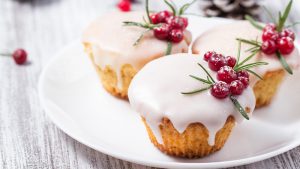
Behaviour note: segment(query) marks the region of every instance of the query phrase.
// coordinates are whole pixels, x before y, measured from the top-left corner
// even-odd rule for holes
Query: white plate
[[[290,76],[286,79],[272,105],[266,108],[261,109],[255,112],[252,119],[235,127],[229,139],[222,150],[205,158],[191,160],[187,159],[173,158],[162,153],[153,146],[149,140],[145,129],[138,114],[130,109],[128,102],[113,97],[103,89],[92,65],[90,61],[84,52],[81,43],[77,41],[62,50],[45,68],[40,78],[39,85],[39,91],[41,102],[46,112],[55,124],[66,133],[75,139],[86,145],[102,152],[120,159],[144,165],[168,168],[205,168],[228,167],[246,164],[262,160],[280,154],[300,145],[300,113],[298,108],[300,97],[300,73]],[[208,19],[196,17],[190,17],[190,29],[195,37],[208,28],[231,21],[220,19]]]

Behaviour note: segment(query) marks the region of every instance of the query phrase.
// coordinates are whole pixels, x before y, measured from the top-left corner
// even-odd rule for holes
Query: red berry
[[[246,88],[249,86],[249,78],[241,76],[239,76],[238,79],[239,80],[243,83],[245,89]]]
[[[209,51],[205,53],[204,56],[204,60],[207,61],[214,55],[217,53],[213,51]]]
[[[244,86],[242,82],[239,80],[235,80],[231,82],[229,89],[232,95],[238,95],[242,94],[243,90],[244,90]]]
[[[153,30],[154,32],[154,36],[158,39],[162,40],[166,40],[168,38],[170,30],[171,30],[169,25],[167,24],[163,24],[159,27],[155,27]]]
[[[128,0],[121,0],[118,4],[118,8],[122,11],[126,12],[131,10],[131,2]]]
[[[261,48],[262,52],[268,55],[274,54],[275,53],[277,49],[277,45],[276,45],[275,41],[271,40],[266,40],[268,41],[264,41],[261,46]]]
[[[220,68],[220,69],[217,73],[217,78],[220,82],[221,81],[225,82],[229,84],[233,81],[237,79],[237,75],[236,72],[231,68],[233,67],[228,66],[224,66]]]
[[[247,71],[243,70],[239,71],[237,73],[238,78],[239,77],[244,77],[249,78],[249,73]]]
[[[183,31],[179,29],[172,29],[169,34],[169,38],[172,42],[177,43],[181,42],[183,40],[184,36]]]
[[[295,34],[292,30],[288,29],[284,29],[281,33],[280,31],[280,37],[289,37],[294,40],[293,41],[295,40]]]
[[[211,57],[208,61],[209,68],[214,71],[216,71],[220,70],[220,68],[226,65],[226,61],[224,57],[224,56],[216,54],[216,55],[211,56]]]
[[[274,31],[276,29],[276,25],[272,23],[268,23],[264,28],[263,31],[270,30]]]
[[[157,14],[152,14],[151,13],[150,18],[153,24],[157,24],[160,23],[159,18]]]
[[[170,12],[166,10],[164,11],[158,12],[157,14],[159,19],[159,23],[167,23],[168,18],[169,18],[174,15]]]
[[[268,29],[269,30],[263,31],[262,37],[263,41],[271,40],[276,41],[279,37],[279,35],[277,31]]]
[[[185,24],[186,24],[183,18],[182,17],[174,16],[172,17],[170,17],[167,21],[167,22],[171,27],[173,29],[179,29],[184,30],[185,28]]]
[[[17,64],[21,65],[25,63],[27,59],[27,54],[25,50],[23,49],[18,49],[16,50],[15,50],[12,56],[16,64]]]
[[[228,55],[225,59],[227,63],[227,65],[233,68],[234,67],[236,63],[236,59],[233,57],[229,56]]]
[[[186,17],[182,17],[184,24],[184,28],[188,28],[187,27],[189,23],[187,18]]]
[[[294,48],[294,44],[293,40],[289,37],[281,37],[283,38],[278,39],[277,44],[279,52],[284,55],[290,54],[292,52]]]
[[[219,81],[215,83],[211,89],[211,94],[215,97],[221,99],[226,98],[230,93],[228,84],[224,82],[220,81]]]

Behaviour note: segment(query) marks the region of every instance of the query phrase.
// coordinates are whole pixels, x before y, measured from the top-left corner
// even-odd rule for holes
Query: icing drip
[[[162,143],[162,139],[160,134],[159,125],[164,117],[170,119],[177,131],[181,133],[186,129],[189,124],[199,122],[206,126],[209,131],[209,137],[208,141],[210,145],[214,145],[215,135],[220,128],[221,130],[227,119],[231,114],[239,124],[244,119],[236,109],[230,99],[228,98],[220,100],[211,95],[209,90],[199,93],[191,95],[184,95],[180,92],[190,91],[208,86],[188,76],[193,75],[200,77],[206,77],[205,73],[196,63],[200,63],[209,70],[206,62],[202,61],[202,57],[195,57],[198,55],[184,54],[175,54],[177,55],[168,56],[155,60],[147,64],[135,77],[132,81],[128,92],[129,100],[133,108],[143,116],[155,135],[159,143]],[[244,91],[242,95],[236,97],[237,99],[244,108],[248,107],[253,112],[255,105],[255,97],[252,89],[248,87]],[[211,72],[212,77],[216,76],[216,72]]]
[[[238,40],[237,42],[236,38],[240,38],[252,40],[259,39],[257,40],[261,42],[262,31],[255,28],[247,21],[240,21],[226,25],[219,26],[204,33],[197,39],[193,45],[192,49],[194,53],[200,54],[200,56],[203,56],[205,52],[213,50],[217,52],[217,53],[221,53],[227,56],[237,56]],[[261,61],[269,63],[269,64],[265,66],[255,67],[255,72],[262,76],[268,71],[283,69],[281,64],[276,55],[266,55],[260,51],[256,56],[252,58],[252,62],[257,61]],[[288,64],[293,68],[299,67],[300,63],[300,57],[299,52],[296,47],[291,54],[284,56]],[[241,59],[243,59],[250,55],[250,53],[244,51],[252,47],[251,45],[245,44],[243,42],[241,52]],[[253,76],[251,76],[251,85],[254,85],[257,79]]]
[[[124,64],[129,64],[133,66],[137,71],[141,69],[145,64],[154,59],[164,56],[167,48],[167,44],[166,41],[159,40],[154,37],[152,31],[147,32],[141,40],[138,45],[134,46],[133,45],[137,38],[146,30],[143,28],[131,26],[124,26],[122,22],[127,21],[143,22],[142,18],[146,14],[142,12],[130,12],[126,13],[118,12],[111,12],[99,18],[92,23],[86,30],[83,35],[83,42],[88,43],[92,46],[95,62],[102,70],[105,66],[109,65],[112,69],[116,71],[118,80],[118,86],[122,87],[121,80],[120,70]],[[173,44],[172,53],[179,53],[188,51],[188,45],[191,40],[191,35],[189,31],[184,31],[185,39],[179,43]]]

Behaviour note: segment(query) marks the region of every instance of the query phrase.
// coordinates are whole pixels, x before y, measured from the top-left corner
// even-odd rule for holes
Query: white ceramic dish
[[[149,140],[145,129],[138,114],[130,109],[130,105],[125,101],[116,98],[107,93],[102,87],[100,82],[88,57],[84,52],[80,42],[76,41],[61,51],[45,68],[41,75],[39,83],[39,89],[40,99],[45,111],[54,123],[67,134],[82,143],[99,151],[117,158],[136,163],[149,166],[168,168],[214,168],[236,166],[251,163],[269,158],[287,151],[299,145],[300,145],[300,112],[298,107],[300,100],[300,73],[296,72],[294,76],[290,76],[286,79],[273,103],[269,107],[261,109],[255,112],[251,120],[236,126],[233,131],[231,136],[221,151],[204,158],[191,160],[187,159],[173,158],[162,153],[153,146]],[[233,21],[221,19],[208,19],[196,17],[190,17],[190,29],[194,37],[198,35],[208,28]]]

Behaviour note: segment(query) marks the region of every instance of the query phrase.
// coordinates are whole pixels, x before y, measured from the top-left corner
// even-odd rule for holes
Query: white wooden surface
[[[96,151],[79,143],[65,134],[54,125],[45,114],[39,103],[37,89],[37,84],[39,75],[42,69],[56,52],[71,41],[80,38],[81,33],[85,26],[97,16],[105,12],[114,8],[115,0],[14,0],[0,0],[0,51],[4,52],[20,47],[27,49],[30,55],[30,62],[24,66],[17,66],[10,58],[0,57],[0,168],[7,169],[32,168],[77,169],[75,168],[108,169],[116,168],[129,169],[145,169],[150,167],[142,166],[119,160]],[[273,158],[260,162],[235,168],[255,169],[260,168],[279,168],[290,169],[300,168],[300,146],[288,152]],[[267,0],[267,4],[273,11],[282,6],[282,2],[286,2],[286,0]],[[300,0],[294,0],[298,9],[294,9],[290,19],[295,20],[300,20]],[[138,4],[133,7],[136,9],[141,8],[142,4]],[[194,6],[194,11],[198,8]],[[155,0],[155,3],[161,3]]]

